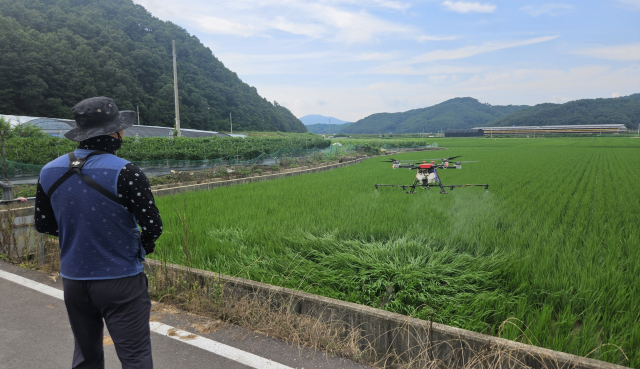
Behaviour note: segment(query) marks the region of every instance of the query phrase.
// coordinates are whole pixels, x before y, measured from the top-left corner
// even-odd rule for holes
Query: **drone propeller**
[[[450,161],[457,158],[461,157],[460,154],[459,156],[449,157],[450,158],[435,159],[436,160]]]
[[[387,162],[392,163],[396,163],[394,162],[398,161],[392,158],[388,159],[390,160],[381,161],[385,163]]]
[[[454,159],[461,157],[459,156],[455,156],[453,157],[445,158],[429,159],[411,160],[406,160],[406,162],[414,162],[421,163],[424,161],[450,161]]]

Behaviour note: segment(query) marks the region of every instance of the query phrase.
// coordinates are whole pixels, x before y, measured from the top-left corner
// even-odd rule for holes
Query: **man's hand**
[[[155,242],[152,242],[148,244],[143,244],[143,247],[145,251],[145,254],[148,255],[153,253],[155,249]]]

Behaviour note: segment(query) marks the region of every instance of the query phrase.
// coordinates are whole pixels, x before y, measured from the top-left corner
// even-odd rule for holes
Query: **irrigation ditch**
[[[625,367],[596,360],[550,350],[527,344],[444,325],[378,309],[268,284],[154,260],[148,260],[144,268],[150,280],[150,292],[155,299],[184,309],[191,312],[220,319],[287,340],[293,344],[303,345],[368,364],[378,368],[481,368],[590,369],[620,369]],[[59,266],[57,240],[36,233],[33,227],[34,207],[17,204],[0,212],[2,227],[0,257],[8,261],[21,261],[24,266],[53,271]],[[346,158],[340,163],[285,169],[273,174],[255,173],[242,178],[226,179],[217,178],[208,181],[152,186],[154,196],[165,196],[190,191],[198,191],[325,171],[363,162],[367,157]]]

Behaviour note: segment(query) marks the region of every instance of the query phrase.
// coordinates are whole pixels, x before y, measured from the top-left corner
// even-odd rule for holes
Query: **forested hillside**
[[[602,99],[586,99],[573,101],[562,104],[540,104],[525,110],[518,111],[490,123],[496,126],[515,126],[564,125],[601,124],[624,124],[628,129],[636,130],[640,121],[640,93],[625,97]]]
[[[484,104],[473,98],[465,97],[451,99],[431,107],[412,110],[400,113],[382,113],[374,114],[362,119],[343,129],[341,133],[348,134],[381,133],[403,133],[436,132],[448,129],[462,129],[485,125],[485,124],[512,112],[527,108],[529,106],[495,106]]]
[[[122,110],[134,110],[139,105],[142,124],[164,126],[174,126],[174,102],[171,40],[176,40],[177,50],[181,127],[220,131],[228,130],[229,113],[233,114],[234,130],[283,131],[307,132],[305,126],[284,107],[275,102],[271,103],[259,96],[256,89],[242,82],[237,75],[226,68],[197,38],[171,22],[164,22],[154,17],[142,7],[128,0],[0,0],[0,113],[5,114],[71,118],[71,107],[84,98],[102,95],[112,97]]]

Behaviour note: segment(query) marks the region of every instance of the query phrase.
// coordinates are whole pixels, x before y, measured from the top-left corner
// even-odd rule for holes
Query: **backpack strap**
[[[60,187],[63,183],[75,174],[78,174],[85,183],[102,194],[103,195],[111,200],[124,206],[126,206],[122,198],[120,198],[107,190],[90,177],[82,173],[81,171],[88,158],[92,156],[99,155],[108,154],[107,152],[99,151],[94,151],[84,157],[78,159],[73,152],[69,152],[69,170],[62,175],[50,188],[46,195],[50,198],[56,189]]]

